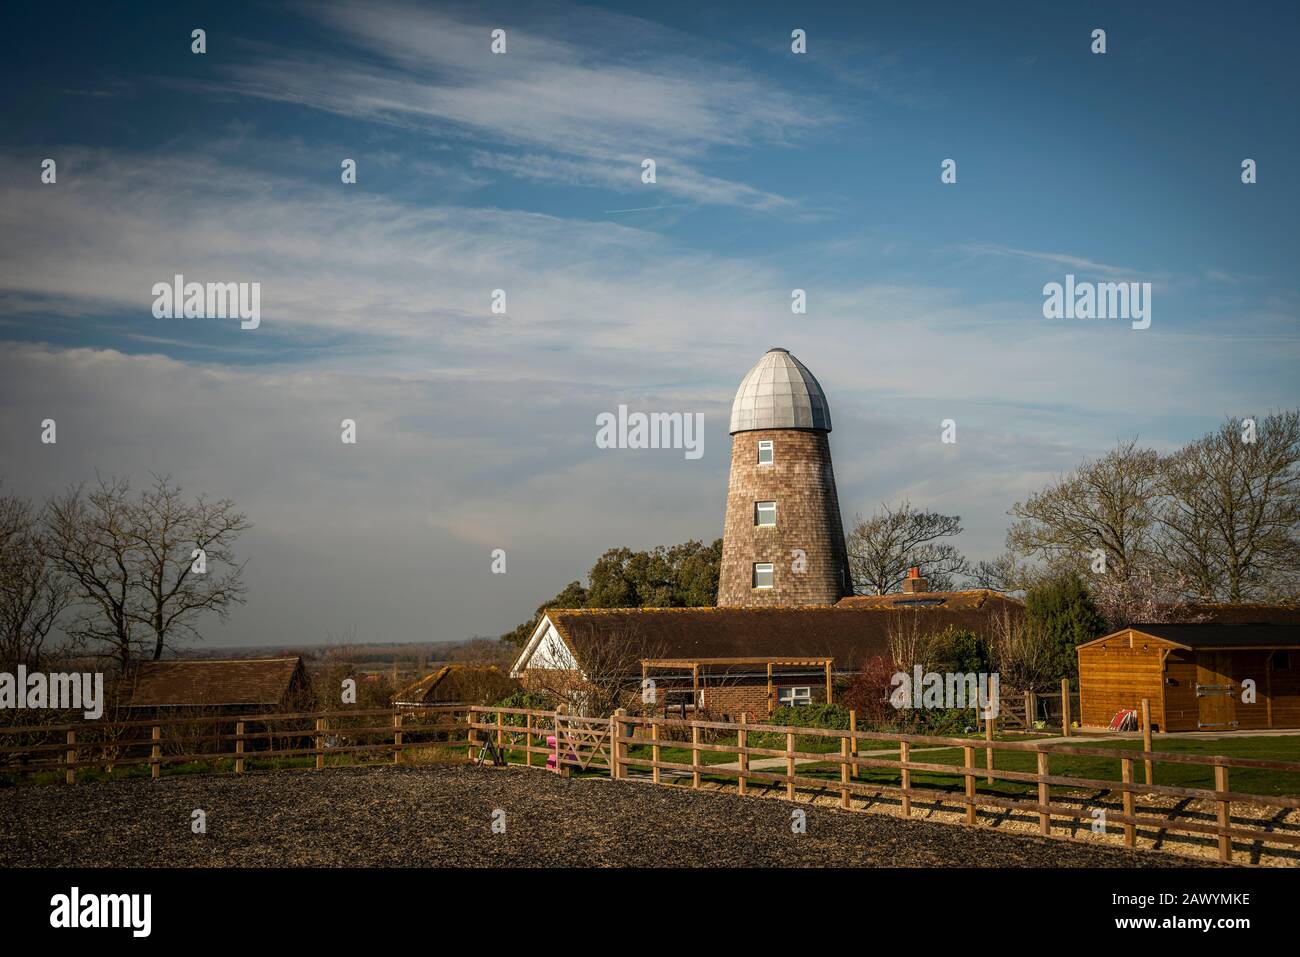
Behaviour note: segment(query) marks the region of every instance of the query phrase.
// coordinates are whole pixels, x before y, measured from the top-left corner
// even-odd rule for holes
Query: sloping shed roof
[[[1189,623],[1137,623],[1118,631],[1081,644],[1080,649],[1118,639],[1130,631],[1189,649],[1280,648],[1300,647],[1300,625],[1285,623],[1248,623],[1193,622]]]
[[[1200,622],[1173,624],[1133,624],[1132,630],[1194,649],[1221,648],[1300,647],[1300,625],[1245,623]]]
[[[940,632],[950,626],[985,633],[990,625],[991,613],[979,607],[863,608],[831,606],[742,608],[549,609],[544,613],[585,670],[595,661],[607,672],[616,666],[628,673],[638,672],[642,658],[687,660],[726,658],[834,658],[836,670],[853,669],[870,658],[889,654],[890,633],[897,629],[915,624]]]
[[[305,681],[306,675],[300,656],[275,659],[187,660],[143,662],[135,667],[130,707],[197,706],[223,706],[234,705],[269,706],[280,705],[293,686],[296,674]]]

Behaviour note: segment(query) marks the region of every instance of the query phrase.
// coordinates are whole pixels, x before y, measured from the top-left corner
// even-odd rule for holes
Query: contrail
[[[688,206],[693,204],[669,204],[657,206],[603,211],[607,214],[624,213],[642,211],[647,211]]]

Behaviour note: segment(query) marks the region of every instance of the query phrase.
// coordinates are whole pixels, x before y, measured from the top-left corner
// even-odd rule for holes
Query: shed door
[[[1198,728],[1206,730],[1229,730],[1238,727],[1235,715],[1236,688],[1231,679],[1231,653],[1224,651],[1198,653],[1197,658],[1197,679],[1196,692],[1198,703]]]

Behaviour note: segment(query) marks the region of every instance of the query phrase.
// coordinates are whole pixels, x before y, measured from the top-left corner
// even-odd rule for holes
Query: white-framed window
[[[758,443],[758,450],[757,465],[773,464],[773,456],[774,444],[772,440],[760,440]]]
[[[776,526],[776,505],[775,501],[755,502],[755,524],[758,526]]]
[[[784,687],[778,689],[778,705],[785,706],[806,705],[812,703],[812,686],[797,686],[795,687]]]
[[[774,565],[771,563],[755,563],[753,566],[753,588],[770,588],[774,587]]]

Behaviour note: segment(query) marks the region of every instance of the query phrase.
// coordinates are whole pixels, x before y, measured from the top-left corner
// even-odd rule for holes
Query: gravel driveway
[[[807,833],[791,833],[791,804],[716,792],[696,792],[629,781],[565,779],[543,771],[462,766],[402,767],[388,766],[315,772],[277,771],[241,775],[190,775],[75,785],[8,788],[0,792],[0,866],[765,866],[1133,866],[1189,867],[1199,862],[1162,854],[1109,848],[805,805]],[[206,813],[207,834],[192,834],[191,819],[196,808]],[[503,810],[505,833],[493,833],[493,814]]]

